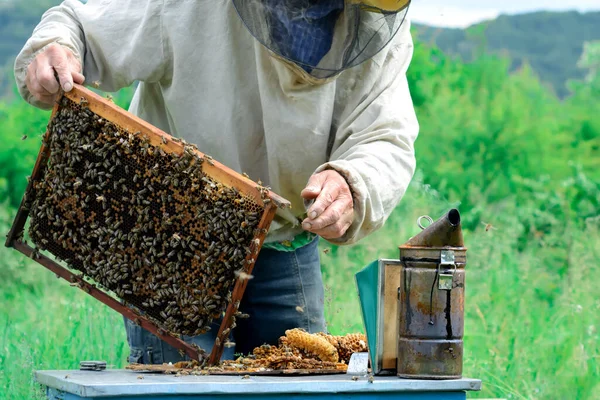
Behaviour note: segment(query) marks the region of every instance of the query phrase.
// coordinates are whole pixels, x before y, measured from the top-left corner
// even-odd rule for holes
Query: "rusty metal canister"
[[[465,268],[466,262],[466,255],[460,223],[460,213],[455,208],[434,223],[429,217],[421,217],[418,224],[424,230],[400,247],[401,274],[398,295],[398,346],[397,373],[400,377],[418,379],[457,379],[462,377],[463,357]],[[421,224],[421,218],[428,218],[432,223],[425,229]]]

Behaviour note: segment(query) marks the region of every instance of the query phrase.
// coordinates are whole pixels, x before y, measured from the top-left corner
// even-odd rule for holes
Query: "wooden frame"
[[[198,348],[186,343],[176,335],[169,333],[139,313],[86,281],[80,276],[76,275],[44,255],[35,256],[33,248],[22,241],[26,221],[29,215],[28,204],[28,196],[32,196],[33,184],[43,176],[50,152],[48,145],[50,130],[47,131],[39,153],[27,189],[7,238],[6,247],[12,247],[33,259],[62,278],[76,285],[89,294],[178,349],[183,350],[190,358],[200,360],[203,356]],[[151,145],[159,146],[167,153],[174,153],[181,155],[184,151],[185,144],[91,91],[76,84],[72,91],[60,94],[52,112],[51,121],[60,108],[60,100],[63,96],[79,104],[83,100],[91,111],[121,128],[132,133],[137,132],[147,135]],[[262,246],[268,229],[277,209],[290,207],[290,203],[274,193],[261,187],[255,182],[236,172],[215,160],[202,164],[203,172],[209,177],[227,186],[236,188],[241,193],[252,198],[255,202],[265,207],[253,240],[258,240],[255,253],[247,256],[245,272],[250,275],[255,264],[256,254]],[[237,279],[232,291],[231,301],[228,305],[217,335],[219,342],[213,349],[208,360],[209,366],[219,362],[223,352],[223,348],[226,337],[222,334],[231,327],[234,314],[238,311],[235,307],[241,300],[248,282],[247,279]],[[206,160],[207,156],[198,150],[194,150],[198,155]]]

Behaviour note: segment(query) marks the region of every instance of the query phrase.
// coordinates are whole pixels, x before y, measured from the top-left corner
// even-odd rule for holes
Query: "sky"
[[[493,19],[500,14],[513,14],[544,10],[555,11],[574,10],[583,11],[600,11],[600,0],[572,0],[568,1],[546,0],[507,0],[501,1],[479,0],[455,0],[451,1],[435,0],[412,0],[408,15],[412,21],[434,26],[453,27],[465,27],[484,20]]]

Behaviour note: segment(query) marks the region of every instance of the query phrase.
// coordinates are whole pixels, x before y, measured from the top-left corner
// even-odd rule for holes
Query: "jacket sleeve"
[[[380,68],[376,68],[377,59],[371,60],[357,79],[356,86],[348,85],[352,93],[342,108],[341,117],[335,128],[335,136],[330,161],[319,167],[315,173],[328,169],[335,170],[345,177],[353,193],[355,218],[352,224],[344,236],[330,242],[338,244],[351,244],[370,234],[381,227],[402,198],[413,176],[415,168],[414,144],[419,128],[408,86],[406,74],[413,52],[413,45],[407,20],[394,40],[388,53]]]
[[[60,5],[49,9],[44,15],[15,61],[15,76],[20,94],[29,103],[41,107],[29,92],[25,84],[27,68],[33,59],[50,44],[57,43],[70,49],[82,64],[86,83],[99,82],[101,90],[114,91],[130,85],[136,80],[154,82],[161,80],[165,72],[166,61],[165,52],[166,46],[162,36],[162,17],[163,0],[89,0],[85,5],[77,0],[66,0]]]

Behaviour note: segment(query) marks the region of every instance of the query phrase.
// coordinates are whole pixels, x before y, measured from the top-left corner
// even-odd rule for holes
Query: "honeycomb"
[[[258,371],[262,369],[279,370],[299,369],[316,370],[336,370],[345,371],[352,352],[367,352],[366,338],[365,334],[350,334],[343,336],[335,336],[323,333],[311,334],[300,329],[286,330],[285,336],[280,337],[278,346],[265,344],[254,349],[252,355],[232,361],[224,361],[219,368],[225,371]],[[209,367],[209,372],[217,367]]]
[[[348,363],[352,354],[356,352],[364,352],[368,351],[367,340],[366,336],[363,334],[357,333],[341,336],[335,336],[334,338],[338,344],[336,347],[338,351],[340,360],[343,362]]]
[[[214,319],[219,318],[230,302],[235,282],[253,261],[259,245],[259,223],[265,209],[255,199],[217,181],[203,172],[203,163],[213,163],[208,156],[201,157],[192,146],[185,144],[183,154],[168,152],[161,145],[153,145],[145,134],[127,131],[91,111],[83,100],[77,103],[63,96],[55,114],[48,127],[49,133],[45,140],[49,150],[48,162],[32,185],[30,212],[30,237],[38,249],[47,251],[95,282],[100,287],[110,291],[167,332],[191,336],[205,333]]]
[[[313,354],[317,356],[317,358],[323,361],[334,362],[338,362],[339,358],[338,352],[335,346],[322,336],[318,335],[314,335],[300,329],[293,329],[285,331],[286,337],[286,343],[290,346]]]
[[[152,365],[130,364],[125,368],[136,371],[146,371],[170,373],[175,373],[183,375],[198,375],[230,373],[235,374],[242,374],[263,373],[267,371],[280,371],[301,370],[305,373],[310,371],[343,372],[347,370],[349,359],[353,352],[367,352],[366,335],[357,333],[340,336],[335,336],[323,333],[310,334],[300,329],[286,330],[286,336],[280,337],[278,346],[265,344],[254,349],[252,354],[232,360],[227,360],[216,366],[204,366],[195,361],[185,361],[174,364]],[[328,345],[332,346],[336,352],[335,356],[331,353],[331,349]],[[339,361],[333,361],[337,357]]]

